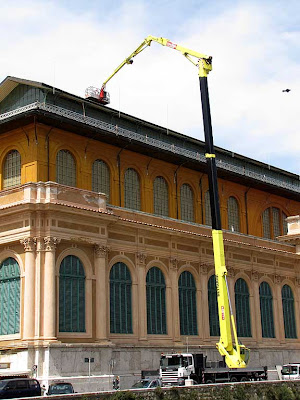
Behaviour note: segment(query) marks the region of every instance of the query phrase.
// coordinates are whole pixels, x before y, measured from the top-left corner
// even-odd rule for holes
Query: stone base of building
[[[192,346],[179,348],[136,346],[109,346],[102,344],[74,344],[50,343],[46,345],[37,345],[25,348],[1,350],[0,363],[0,376],[35,376],[47,389],[49,382],[60,380],[71,382],[77,392],[87,392],[111,390],[114,376],[120,376],[120,389],[130,388],[141,376],[141,371],[151,371],[158,370],[161,353],[180,352],[203,353],[207,356],[207,360],[214,361],[221,360],[218,352],[211,346]],[[251,360],[249,366],[254,367],[268,366],[269,374],[272,378],[276,377],[276,366],[291,362],[300,362],[300,349],[261,348],[251,348]]]

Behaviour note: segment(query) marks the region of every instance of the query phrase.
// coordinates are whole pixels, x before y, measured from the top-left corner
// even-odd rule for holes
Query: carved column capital
[[[235,274],[235,272],[236,272],[234,268],[230,267],[228,267],[227,270],[227,276],[234,278]]]
[[[251,279],[254,281],[258,281],[259,276],[257,271],[252,271],[251,275]]]
[[[55,251],[57,245],[60,243],[61,239],[55,237],[47,236],[49,237],[44,237],[45,251]]]
[[[300,276],[299,276],[295,278],[295,284],[298,286],[300,286]]]
[[[280,284],[281,282],[281,276],[280,276],[277,274],[275,274],[274,277],[274,283],[276,284]]]
[[[200,264],[200,272],[203,274],[207,274],[208,272],[208,268],[207,264]]]
[[[26,251],[35,251],[36,247],[36,238],[31,237],[27,237],[20,240],[20,243],[23,244],[25,252]]]
[[[144,265],[145,265],[146,259],[147,258],[147,254],[143,252],[137,252],[136,255],[137,259],[139,264]]]
[[[110,250],[109,247],[102,245],[95,245],[94,248],[94,252],[95,256],[99,258],[103,258],[107,257],[108,254]]]
[[[170,257],[169,262],[170,260],[170,266],[174,269],[178,269],[178,259],[173,257]]]

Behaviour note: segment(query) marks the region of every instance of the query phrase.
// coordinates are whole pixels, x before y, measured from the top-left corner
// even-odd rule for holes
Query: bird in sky
[[[291,91],[291,89],[285,89],[281,91],[283,92],[287,92],[287,93]]]

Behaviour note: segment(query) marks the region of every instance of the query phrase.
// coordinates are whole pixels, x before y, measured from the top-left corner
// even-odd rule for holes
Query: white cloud
[[[177,37],[170,37],[171,40],[187,47],[213,56],[213,72],[208,76],[215,142],[219,146],[275,165],[299,174],[299,168],[294,160],[298,159],[300,143],[298,132],[299,123],[298,112],[300,97],[299,61],[295,47],[299,42],[299,32],[281,23],[278,5],[270,9],[263,5],[242,3],[214,16],[207,16],[203,7],[198,11],[192,8],[189,16],[189,2],[181,24],[172,27],[173,31],[180,32]],[[62,89],[81,96],[89,85],[99,86],[113,71],[142,41],[149,34],[164,36],[170,20],[166,14],[166,24],[161,24],[163,16],[159,16],[160,26],[153,7],[151,15],[147,2],[133,1],[116,4],[104,14],[102,8],[87,9],[80,12],[73,7],[68,10],[59,1],[43,2],[33,0],[29,2],[16,1],[13,6],[0,5],[0,35],[7,38],[2,44],[1,80],[8,74],[52,84]],[[112,97],[112,107],[146,120],[203,140],[202,118],[197,69],[179,53],[154,43],[135,59],[133,65],[124,67],[107,85]],[[282,158],[282,152],[290,153],[290,161]],[[293,90],[289,93],[281,93],[286,86]],[[172,8],[172,16],[176,15],[176,9]]]

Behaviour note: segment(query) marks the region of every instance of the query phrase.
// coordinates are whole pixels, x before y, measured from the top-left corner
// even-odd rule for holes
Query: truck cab
[[[174,354],[162,354],[160,360],[160,376],[163,385],[175,385],[180,384],[181,381],[186,379],[195,373],[195,368],[193,355],[188,353],[176,353]]]
[[[300,379],[300,374],[299,370],[300,366],[300,363],[290,363],[292,364],[287,364],[283,365],[281,373],[282,375],[282,380],[293,380]]]

